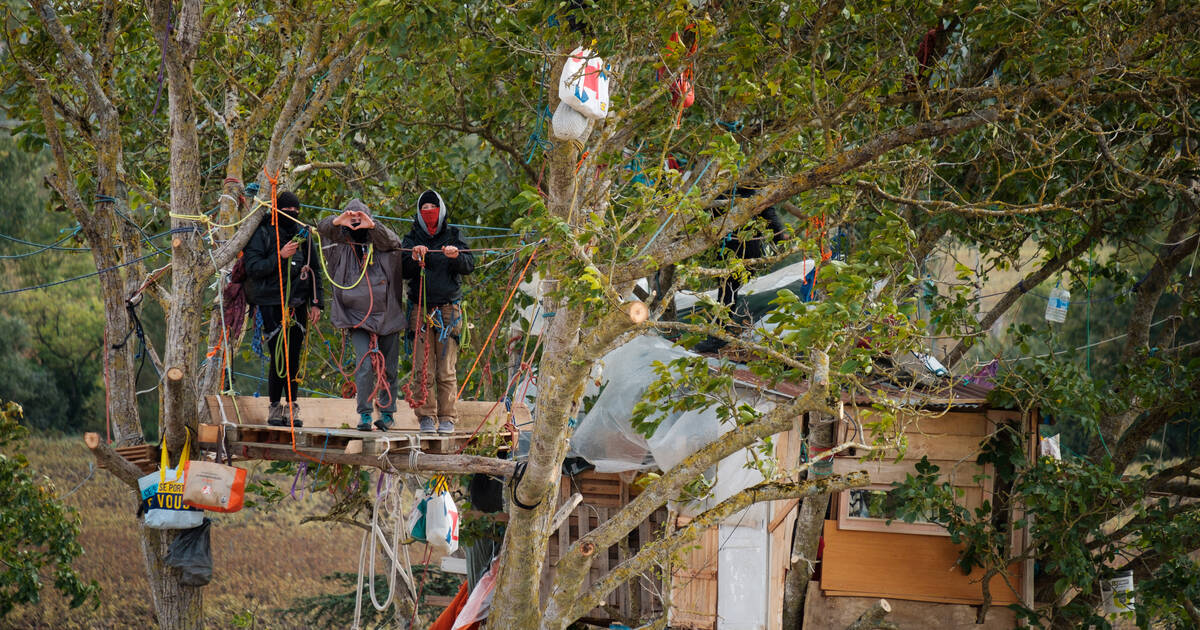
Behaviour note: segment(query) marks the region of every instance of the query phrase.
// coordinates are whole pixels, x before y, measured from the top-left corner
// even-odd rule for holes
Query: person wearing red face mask
[[[403,276],[408,281],[409,335],[413,342],[413,379],[418,385],[406,391],[410,405],[414,406],[423,433],[453,433],[457,416],[455,408],[458,388],[456,370],[459,335],[462,325],[459,304],[461,297],[460,277],[474,271],[475,260],[456,227],[449,225],[445,203],[437,191],[425,190],[418,198],[418,210],[414,226],[403,241],[402,248],[412,253],[403,261]],[[436,393],[430,377],[432,373],[436,382]]]

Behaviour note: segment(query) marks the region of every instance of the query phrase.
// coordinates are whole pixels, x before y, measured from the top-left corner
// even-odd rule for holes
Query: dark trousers
[[[357,413],[362,414],[370,414],[374,411],[371,395],[376,386],[378,376],[369,354],[375,351],[370,348],[372,333],[356,328],[351,330],[350,335],[358,363],[355,379],[357,404]],[[374,402],[382,413],[394,413],[396,409],[396,401],[399,394],[397,386],[398,374],[399,332],[386,335],[377,335],[378,351],[382,356],[386,388],[381,386],[378,391]]]
[[[289,389],[287,400],[296,400],[298,384],[296,377],[299,370],[300,356],[303,344],[308,315],[308,307],[302,305],[289,310],[289,323],[286,339],[286,356],[283,351],[281,336],[283,332],[281,327],[282,309],[276,305],[258,306],[262,317],[264,342],[267,346],[270,358],[268,369],[268,393],[271,404],[278,403],[284,396],[285,385]]]

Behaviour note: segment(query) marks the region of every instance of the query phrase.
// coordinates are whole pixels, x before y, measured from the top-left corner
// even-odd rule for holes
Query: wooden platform
[[[338,452],[377,455],[387,452],[404,452],[416,445],[423,453],[436,454],[457,453],[470,442],[499,433],[510,418],[505,405],[486,401],[458,401],[457,408],[459,417],[453,434],[420,434],[417,418],[410,407],[402,404],[394,415],[395,424],[390,431],[358,431],[354,427],[357,423],[356,401],[350,399],[300,398],[297,402],[300,407],[303,426],[294,430],[295,450],[318,458],[323,453]],[[262,397],[213,396],[206,397],[212,424],[224,426],[230,449],[235,456],[245,447],[252,447],[293,451],[293,430],[289,427],[275,427],[266,424],[269,401]],[[518,425],[531,422],[530,412],[524,404],[514,404],[511,421]]]

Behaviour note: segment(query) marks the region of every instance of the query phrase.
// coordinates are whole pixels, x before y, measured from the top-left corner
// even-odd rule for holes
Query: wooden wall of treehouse
[[[832,497],[830,519],[825,522],[820,588],[826,596],[879,597],[950,604],[983,604],[981,582],[985,573],[979,568],[966,575],[955,565],[960,549],[938,523],[887,521],[891,511],[886,498],[891,485],[916,472],[915,465],[924,457],[939,467],[942,478],[950,482],[959,494],[959,504],[973,510],[986,501],[993,502],[994,491],[991,467],[976,464],[983,442],[1003,423],[1014,423],[1036,439],[1031,419],[1016,412],[974,406],[913,409],[898,416],[887,437],[903,436],[909,446],[902,461],[896,462],[894,457],[875,462],[861,462],[853,453],[834,458],[833,473],[868,470],[873,484],[867,488],[837,492]],[[988,582],[993,605],[1001,606],[1022,600],[1024,565],[1010,565],[1008,576],[997,575]],[[847,406],[847,420],[839,424],[840,439],[853,438],[856,427],[879,421],[871,408]],[[1023,543],[1024,531],[1013,532],[1014,549]],[[866,428],[865,441],[870,442],[876,434]]]

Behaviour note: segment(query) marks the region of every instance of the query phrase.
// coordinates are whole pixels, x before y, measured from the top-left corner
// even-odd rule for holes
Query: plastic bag
[[[430,547],[445,554],[453,553],[458,548],[459,528],[459,513],[450,493],[444,490],[426,498],[425,528],[426,540]]]
[[[417,541],[426,542],[426,537],[427,505],[428,497],[423,497],[417,499],[413,509],[408,518],[408,522],[411,523],[410,532],[410,537]]]
[[[560,102],[552,118],[551,127],[552,134],[555,139],[567,141],[574,140],[582,142],[587,132],[588,119],[581,113],[573,109],[564,102]]]
[[[579,46],[571,54],[565,62],[559,84],[559,97],[561,101],[587,118],[597,120],[606,118],[609,108],[609,79],[605,69],[604,61],[590,50]]]
[[[185,468],[169,468],[169,456],[166,448],[161,448],[160,470],[142,477],[138,480],[142,501],[141,509],[145,511],[144,523],[148,527],[159,529],[190,529],[200,526],[204,519],[203,511],[183,505],[183,490],[185,483]],[[189,439],[185,441],[180,461],[187,463],[189,455]]]
[[[164,562],[168,566],[181,569],[180,584],[186,586],[203,586],[208,584],[212,577],[212,563],[210,534],[211,520],[204,517],[202,523],[198,526],[180,533],[172,542]]]

